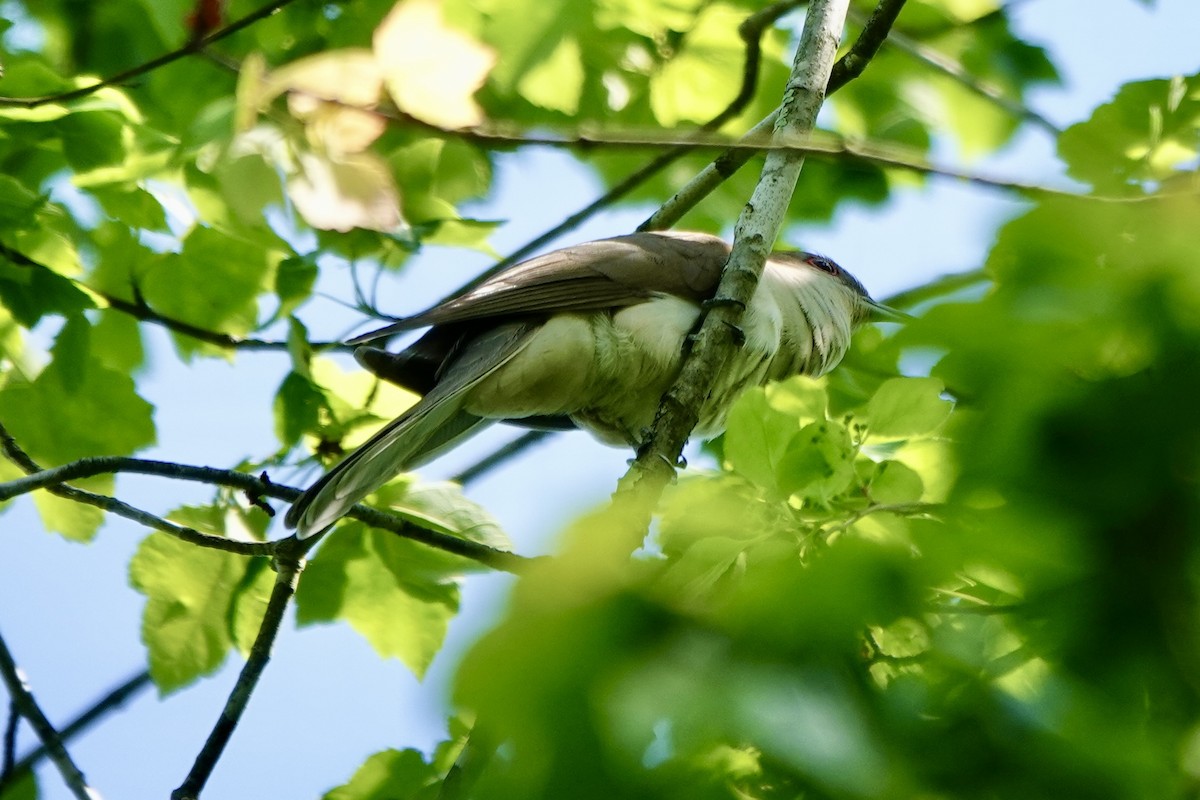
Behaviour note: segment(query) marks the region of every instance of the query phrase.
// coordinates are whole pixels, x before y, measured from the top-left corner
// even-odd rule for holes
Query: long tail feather
[[[311,536],[333,524],[356,503],[403,471],[419,465],[448,449],[492,421],[466,413],[462,407],[471,389],[518,353],[528,341],[529,326],[513,325],[492,331],[471,343],[432,390],[416,404],[383,428],[310,487],[294,503],[285,517],[285,526],[296,528],[301,537]]]

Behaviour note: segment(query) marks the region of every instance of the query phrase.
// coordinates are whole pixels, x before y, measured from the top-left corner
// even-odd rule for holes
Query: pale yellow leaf
[[[301,216],[315,228],[345,232],[355,227],[393,233],[404,226],[399,210],[399,195],[385,161],[371,152],[345,155],[337,160],[312,153],[303,153],[298,157],[299,172],[288,181],[288,193]]]
[[[303,58],[275,70],[265,79],[264,98],[269,100],[285,92],[290,92],[289,103],[294,114],[312,108],[321,100],[335,101],[345,105],[364,108],[372,107],[379,99],[382,88],[382,76],[372,51],[362,48],[345,48]]]
[[[376,30],[373,39],[375,56],[383,74],[384,83],[395,104],[405,112],[423,121],[448,129],[477,126],[483,119],[482,111],[473,99],[473,94],[482,84],[496,60],[495,52],[465,34],[446,26],[443,21],[440,3],[435,0],[406,0],[395,7]]]

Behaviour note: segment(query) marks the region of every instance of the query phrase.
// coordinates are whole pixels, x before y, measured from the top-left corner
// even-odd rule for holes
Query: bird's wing
[[[473,387],[520,352],[527,345],[533,325],[511,324],[497,327],[472,341],[428,394],[381,430],[312,485],[292,505],[285,518],[285,525],[298,529],[300,537],[312,535],[333,524],[355,504],[399,473],[424,463],[492,421],[469,414],[462,409],[466,396]]]
[[[350,344],[360,344],[419,327],[485,319],[566,312],[581,312],[632,305],[666,293],[699,301],[709,298],[715,289],[730,248],[726,242],[713,235],[682,232],[646,232],[579,244],[541,255],[511,267],[465,293],[391,325],[353,339]]]

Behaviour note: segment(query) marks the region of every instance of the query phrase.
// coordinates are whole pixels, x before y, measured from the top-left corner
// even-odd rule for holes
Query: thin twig
[[[966,288],[983,284],[991,279],[983,268],[963,272],[945,275],[921,285],[894,294],[882,300],[885,305],[901,309],[910,309],[928,300],[941,297]]]
[[[683,141],[666,144],[672,147],[629,175],[594,201],[528,242],[448,296],[452,297],[473,288],[499,272],[516,263],[563,235],[626,195],[676,161],[701,146],[698,141],[707,133],[716,130],[740,113],[755,95],[761,58],[761,37],[768,27],[799,4],[798,0],[786,0],[771,5],[748,17],[739,27],[739,34],[746,44],[742,81],[737,94],[728,105]],[[540,144],[553,146],[553,140],[548,138]],[[586,142],[579,140],[579,146],[589,146]]]
[[[999,88],[972,75],[963,65],[941,52],[898,31],[893,31],[888,38],[889,44],[899,51],[943,73],[971,92],[987,100],[1014,117],[1028,121],[1039,126],[1057,138],[1062,130],[1047,118],[1031,108],[1006,96]]]
[[[533,445],[546,439],[556,431],[534,430],[525,433],[519,437],[500,447],[488,455],[454,475],[450,480],[465,486],[480,478],[485,474],[507,462]]]
[[[714,295],[724,302],[708,305],[677,378],[663,396],[649,436],[617,488],[615,498],[626,516],[618,527],[629,539],[630,551],[642,542],[653,509],[667,484],[672,479],[684,444],[694,428],[713,381],[735,350],[734,332],[753,293],[782,223],[804,159],[794,152],[774,151],[767,156],[762,175],[736,224],[733,248]],[[850,0],[811,0],[776,125],[778,136],[806,137],[813,128],[826,91]]]
[[[752,148],[730,148],[719,156],[638,227],[639,231],[669,229],[685,214],[724,181],[734,174],[761,150]],[[831,73],[826,94],[833,93],[861,74],[887,38],[895,20],[903,7],[905,0],[880,0],[858,37],[847,53],[836,62]],[[747,138],[770,130],[774,125],[774,113],[748,133]]]
[[[40,708],[2,636],[0,636],[0,678],[5,684],[13,704],[27,721],[45,747],[73,795],[80,800],[94,800],[98,796],[88,785],[84,775],[71,758],[60,735]]]
[[[667,229],[671,227],[689,210],[760,151],[743,148],[732,148],[727,150],[638,227],[638,231]],[[847,53],[834,64],[827,93],[834,92],[861,74],[887,37],[906,0],[881,0]],[[616,193],[622,184],[518,250],[484,275],[484,279],[571,229],[626,192]],[[474,479],[490,469],[511,459],[541,439],[527,435],[505,445],[459,474]],[[753,140],[771,130],[775,121],[774,112],[743,136],[743,141]],[[655,173],[644,175],[639,171],[625,180],[637,179],[638,184]]]
[[[152,680],[148,670],[143,670],[124,681],[88,707],[60,731],[60,737],[65,744],[85,731],[106,715],[120,709],[136,694],[152,685]],[[18,760],[12,770],[11,779],[15,781],[31,770],[40,760],[49,754],[44,744],[39,746]],[[0,781],[0,794],[2,794],[3,781]]]
[[[30,491],[34,488],[43,488],[52,494],[75,502],[100,508],[105,511],[124,517],[146,527],[163,532],[189,543],[244,555],[271,555],[273,544],[267,543],[236,541],[203,533],[194,529],[178,525],[112,497],[68,486],[57,480],[42,486],[31,486]],[[45,472],[18,444],[4,425],[0,422],[0,449],[7,458],[28,474]]]
[[[3,787],[14,773],[17,730],[21,718],[15,700],[10,698],[8,706],[8,716],[6,721],[3,739],[3,754],[0,763],[0,794],[3,794]]]
[[[820,533],[827,538],[849,528],[866,517],[880,513],[890,513],[905,516],[928,516],[936,509],[942,508],[939,504],[918,502],[883,504],[871,505],[853,512],[848,518],[828,528],[821,529]]]
[[[301,494],[301,490],[238,471],[119,456],[89,457],[50,469],[41,469],[18,445],[0,422],[0,450],[29,475],[0,484],[0,498],[6,499],[39,489],[55,492],[76,501],[94,505],[195,544],[238,554],[272,556],[286,539],[273,542],[243,542],[210,535],[179,526],[109,497],[64,486],[64,482],[98,475],[123,473],[152,475],[236,488],[254,497],[266,496],[291,502]],[[494,569],[515,573],[523,569],[532,559],[453,535],[420,527],[400,516],[359,504],[350,509],[347,516],[429,546],[467,558]]]
[[[304,564],[305,544],[296,540],[284,540],[295,543],[286,554],[281,548],[274,561],[277,577],[256,637],[246,662],[218,719],[186,778],[171,795],[172,800],[197,800],[237,726],[270,658],[272,648],[288,604],[293,596]]]
[[[255,11],[203,37],[190,41],[181,47],[135,67],[123,71],[84,87],[55,94],[28,98],[0,97],[0,106],[30,108],[52,103],[64,103],[90,95],[105,87],[123,83],[202,50],[208,46],[241,30],[273,14],[294,0],[274,0]]]

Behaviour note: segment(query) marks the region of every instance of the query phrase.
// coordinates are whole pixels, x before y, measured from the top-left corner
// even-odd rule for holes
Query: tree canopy
[[[152,681],[165,712],[124,747],[185,735],[172,785],[131,781],[144,794],[198,797],[226,752],[240,751],[287,791],[331,798],[603,798],[1194,797],[1200,785],[1200,274],[1200,73],[1138,78],[1065,128],[1031,108],[1031,93],[1060,79],[1055,57],[1014,24],[1021,3],[992,0],[853,0],[826,101],[813,134],[772,141],[766,121],[789,96],[806,3],[738,0],[227,0],[7,1],[0,22],[0,484],[6,543],[50,535],[100,551],[107,536],[141,537],[126,572],[143,605],[139,631],[146,671],[94,704],[94,738],[107,736],[115,707]],[[783,239],[828,227],[845,209],[882,208],[942,180],[1013,198],[1013,210],[958,274],[904,276],[890,301],[913,319],[863,327],[841,367],[822,379],[799,377],[745,393],[724,432],[674,475],[675,442],[643,456],[672,483],[644,500],[578,511],[542,556],[472,497],[470,482],[485,471],[537,469],[511,456],[544,434],[528,434],[445,482],[403,474],[308,550],[275,520],[302,486],[414,400],[348,365],[342,340],[362,323],[387,319],[415,287],[450,287],[576,236],[584,223],[693,229],[728,235],[758,182],[763,155],[804,154],[798,188],[784,207]],[[444,734],[428,747],[396,720],[388,749],[364,754],[340,786],[311,777],[313,765],[234,730],[280,670],[305,671],[284,652],[266,662],[281,627],[338,623],[420,678],[430,669],[460,616],[463,587],[497,573],[516,574],[504,609],[455,657]],[[35,648],[69,654],[83,630],[46,630],[43,642],[0,640],[0,668],[10,699],[0,761],[0,799],[85,796],[99,767],[77,757],[71,703],[23,686],[19,667]],[[269,446],[241,442],[236,420],[195,422],[196,453],[154,451],[164,416],[200,398],[152,393],[156,373],[229,370],[246,416],[275,422]],[[592,186],[577,204],[556,185],[523,185],[527,153],[557,153]],[[1053,143],[1057,172],[1012,176],[994,165],[1032,130]],[[522,247],[499,245],[536,200],[562,223]],[[173,710],[231,662],[238,673],[202,711],[172,718]],[[47,611],[57,596],[0,606],[0,632]],[[5,558],[0,575],[67,573],[63,565]],[[105,688],[84,659],[62,656],[91,697]],[[335,740],[339,729],[314,716],[281,723]],[[531,520],[546,512],[536,479],[519,484]],[[480,265],[476,273],[432,274],[438,258]],[[32,506],[47,533],[9,521]],[[316,695],[337,672],[303,678]]]

